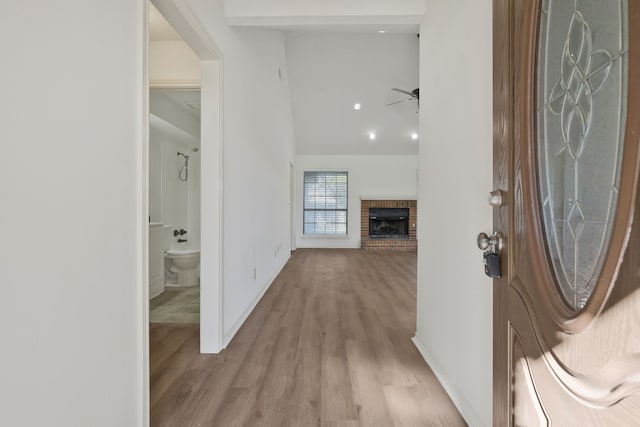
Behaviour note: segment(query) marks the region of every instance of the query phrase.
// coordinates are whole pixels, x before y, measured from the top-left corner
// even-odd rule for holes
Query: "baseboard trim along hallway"
[[[415,335],[413,336],[412,341],[443,387],[457,408],[471,426],[482,426],[484,425],[480,418],[473,408],[465,398],[458,388],[452,385],[443,371],[440,365],[427,349],[419,336]]]
[[[276,279],[290,258],[289,258],[283,262],[281,266],[277,269],[277,273],[267,282],[263,289],[256,297],[245,311],[230,329],[224,336],[223,345],[223,349],[226,348],[240,328],[245,322],[260,301]]]

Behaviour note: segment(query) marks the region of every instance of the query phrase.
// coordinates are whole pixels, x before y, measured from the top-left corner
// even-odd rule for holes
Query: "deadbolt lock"
[[[489,205],[493,206],[494,207],[499,207],[503,205],[504,198],[503,197],[503,192],[500,190],[495,190],[489,193],[488,201]]]

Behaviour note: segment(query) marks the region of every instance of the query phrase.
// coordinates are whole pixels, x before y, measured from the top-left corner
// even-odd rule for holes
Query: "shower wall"
[[[191,153],[189,161],[189,173],[187,181],[178,180],[178,175],[185,162],[184,157],[177,155],[178,151],[187,154],[194,147],[199,147],[199,140],[168,122],[152,115],[150,122],[150,206],[151,222],[160,222],[171,225],[171,230],[185,229],[188,233],[183,236],[170,236],[170,248],[199,248],[200,242],[200,156],[199,152]],[[178,238],[186,238],[188,243],[177,243]]]
[[[192,247],[196,248],[200,248],[200,234],[201,236],[200,219],[201,181],[200,175],[201,161],[201,157],[200,152],[191,154],[189,164],[189,177],[187,182],[188,206],[187,218],[188,230],[188,239]]]

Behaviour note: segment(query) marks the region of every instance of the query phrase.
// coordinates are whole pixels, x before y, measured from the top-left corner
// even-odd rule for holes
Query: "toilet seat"
[[[166,254],[170,256],[182,256],[195,255],[200,253],[200,251],[196,249],[171,249],[166,251]]]

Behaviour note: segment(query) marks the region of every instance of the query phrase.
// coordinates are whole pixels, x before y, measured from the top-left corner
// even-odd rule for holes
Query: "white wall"
[[[171,225],[171,229],[185,229],[189,233],[185,236],[174,237],[172,234],[169,239],[171,248],[199,248],[200,232],[200,152],[190,152],[193,147],[199,148],[200,141],[171,124],[153,115],[150,121],[150,134],[149,138],[150,148],[150,213],[152,222],[162,222],[167,225]],[[190,155],[188,181],[182,181],[177,178],[184,164],[184,157],[176,155],[179,152]],[[178,238],[187,239],[188,243],[177,243]]]
[[[149,82],[152,87],[181,87],[185,86],[192,87],[199,87],[201,80],[200,60],[184,41],[153,41],[149,43]]]
[[[200,249],[201,245],[201,155],[202,151],[190,153],[189,168],[189,174],[187,184],[188,203],[187,206],[187,227],[188,235],[186,235],[188,242],[188,247]]]
[[[188,207],[189,199],[188,182],[183,182],[177,179],[178,173],[184,162],[182,157],[175,154],[179,151],[184,153],[185,148],[175,140],[159,132],[152,127],[150,135],[150,144],[160,144],[162,147],[162,222],[171,226],[171,230],[188,229]],[[177,237],[171,235],[169,242],[172,249],[177,247]]]
[[[428,0],[426,17],[421,29],[421,93],[426,94],[420,110],[421,130],[419,199],[423,201],[418,212],[418,307],[416,343],[471,426],[491,426],[492,412],[492,281],[484,276],[480,252],[475,243],[479,231],[492,232],[492,210],[487,204],[487,195],[492,189],[492,0],[466,0],[455,2]]]
[[[296,220],[296,244],[298,248],[360,248],[361,238],[361,196],[381,198],[386,197],[396,198],[403,197],[415,199],[417,194],[417,177],[418,157],[414,155],[394,156],[357,156],[353,155],[341,156],[329,156],[323,155],[311,156],[299,155],[296,159],[295,204]],[[303,235],[303,178],[305,170],[312,171],[332,170],[348,171],[348,237],[329,236],[317,237]]]
[[[0,249],[1,278],[0,323],[2,350],[0,369],[0,426],[143,426],[148,374],[144,368],[147,324],[144,317],[146,261],[143,236],[148,232],[141,166],[147,160],[143,148],[144,44],[144,2],[123,0],[108,1],[64,0],[53,2],[6,0],[0,18],[0,49],[4,66],[0,67],[2,101],[0,105],[0,200],[0,221],[4,227]]]
[[[193,0],[189,3],[221,51],[224,67],[224,255],[223,333],[225,344],[230,340],[258,300],[289,257],[289,163],[295,159],[287,67],[283,34],[278,31],[251,29],[232,29],[227,25],[222,12],[222,6],[218,0]]]
[[[150,121],[149,148],[149,222],[159,222],[163,221],[162,208],[162,182],[163,170],[162,166],[163,160],[163,148],[161,143],[153,143],[158,141],[158,129],[154,132],[153,117],[151,114]],[[154,137],[154,133],[157,135]]]

